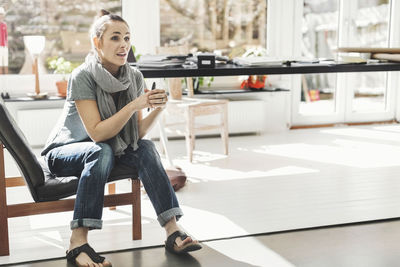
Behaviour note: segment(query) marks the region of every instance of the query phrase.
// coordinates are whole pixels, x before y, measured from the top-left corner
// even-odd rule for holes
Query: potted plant
[[[201,87],[207,85],[207,87],[211,87],[211,83],[214,81],[214,77],[213,76],[209,77],[193,77],[193,89],[195,94],[199,89]]]
[[[264,88],[267,77],[267,75],[250,75],[247,79],[242,81],[241,86],[242,89],[245,88],[260,90]],[[267,56],[267,50],[263,48],[258,47],[256,48],[251,48],[246,51],[242,56],[243,57],[258,57]]]
[[[74,68],[73,64],[71,62],[66,60],[62,57],[53,57],[48,60],[48,67],[53,70],[55,71],[52,73],[58,74],[64,74],[62,80],[56,82],[56,84],[58,91],[58,95],[62,97],[66,97],[67,88],[67,84],[66,75],[67,74],[71,73]]]

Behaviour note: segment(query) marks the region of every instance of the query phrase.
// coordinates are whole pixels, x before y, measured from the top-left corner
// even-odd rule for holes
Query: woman
[[[131,68],[127,62],[127,56],[131,46],[129,26],[121,17],[102,10],[101,15],[94,23],[91,30],[91,38],[93,50],[86,58],[84,63],[73,71],[69,80],[67,98],[62,117],[50,136],[42,153],[45,157],[51,172],[59,176],[80,175],[71,228],[72,232],[67,260],[78,266],[112,266],[109,262],[95,252],[87,243],[88,229],[102,229],[102,214],[105,184],[114,165],[120,163],[134,167],[138,170],[139,176],[156,211],[160,225],[165,229],[167,235],[166,248],[173,253],[181,253],[200,249],[201,245],[179,229],[176,222],[183,214],[180,208],[173,189],[165,172],[153,143],[148,140],[141,139],[152,126],[168,101],[164,90],[157,89],[150,91],[144,89],[143,75],[136,69]],[[141,112],[145,108],[155,108],[146,118],[142,119]]]

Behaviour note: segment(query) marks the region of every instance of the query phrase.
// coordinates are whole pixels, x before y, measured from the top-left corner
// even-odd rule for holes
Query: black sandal
[[[67,250],[66,252],[67,256],[66,254],[67,261],[73,264],[75,265],[73,266],[78,266],[76,262],[76,259],[80,253],[84,252],[85,253],[90,257],[93,262],[98,263],[103,263],[105,259],[105,257],[101,256],[95,252],[93,248],[87,243],[83,245],[75,248],[68,252]]]
[[[176,231],[170,235],[165,242],[165,248],[170,252],[176,254],[184,254],[188,252],[195,251],[201,249],[202,247],[199,243],[191,242],[181,246],[182,247],[178,247],[175,241],[177,237],[180,237],[183,242],[188,236],[187,234],[181,231]]]

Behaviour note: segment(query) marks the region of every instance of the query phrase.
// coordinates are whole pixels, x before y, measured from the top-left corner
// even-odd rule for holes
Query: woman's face
[[[101,39],[98,43],[97,48],[98,54],[102,62],[103,66],[113,74],[117,73],[120,66],[124,65],[126,63],[129,50],[131,46],[130,38],[130,34],[128,26],[124,22],[116,21],[111,21],[107,23],[107,27]]]

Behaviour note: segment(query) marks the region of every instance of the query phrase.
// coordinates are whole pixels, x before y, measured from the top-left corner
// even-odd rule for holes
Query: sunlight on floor
[[[204,151],[195,150],[193,153],[193,161],[194,163],[201,162],[209,162],[218,160],[223,159],[229,157],[226,155],[222,154],[212,153]],[[184,156],[180,158],[176,158],[177,160],[182,159],[188,160],[188,156]]]
[[[204,210],[182,205],[185,215],[180,221],[180,223],[184,229],[188,231],[192,235],[198,239],[203,240],[207,239],[214,236],[225,237],[231,237],[236,236],[249,235],[250,233],[243,229],[223,215]]]
[[[25,217],[29,219],[29,223],[30,229],[35,230],[46,229],[54,227],[69,227],[69,223],[71,220],[72,216],[72,212],[68,212],[64,212],[58,213],[46,214],[31,216]]]
[[[228,241],[225,240],[212,242],[206,242],[205,244],[211,248],[226,256],[238,261],[257,266],[270,267],[294,267],[294,266],[278,254],[271,250],[255,238],[247,238],[245,239],[231,239]]]
[[[397,132],[400,131],[400,130],[394,131],[393,130],[393,129],[398,129],[400,128],[393,126],[389,126],[392,127],[387,129],[392,129],[393,132],[388,132],[382,131],[387,127],[379,127],[379,131],[368,129],[364,129],[352,127],[351,128],[331,129],[321,130],[320,132],[322,133],[338,135],[344,136],[348,136],[360,138],[366,138],[384,141],[389,141],[400,142],[400,133]],[[373,128],[377,130],[378,127]]]
[[[65,242],[63,241],[59,231],[48,231],[44,232],[41,232],[37,233],[37,235],[32,238],[36,239],[40,243],[44,243],[52,247],[55,247],[64,250]]]
[[[199,240],[203,240],[208,238],[211,236],[228,237],[243,236],[249,235],[250,233],[225,216],[208,211],[185,206],[183,206],[186,216],[181,219],[180,223],[185,230]],[[205,243],[211,248],[235,260],[258,266],[263,266],[286,267],[293,266],[284,259],[274,252],[266,247],[254,238],[248,239],[229,239],[229,243],[223,241],[209,242]],[[233,245],[232,242],[237,242],[237,245]]]
[[[322,145],[303,143],[284,144],[280,145],[262,146],[261,149],[254,149],[253,151],[258,153],[274,155],[324,163],[344,165],[346,166],[362,168],[371,168],[397,166],[400,166],[400,146],[380,144],[368,142],[364,142],[342,139],[332,140],[331,145]]]
[[[46,229],[56,227],[65,227],[69,228],[69,224],[73,217],[73,211],[56,213],[49,214],[45,214],[25,217],[29,220],[30,229],[35,230]],[[103,221],[105,222],[110,220],[115,221],[122,221],[127,220],[128,223],[131,223],[131,209],[128,205],[128,209],[124,212],[120,209],[113,211],[106,208],[103,211]]]
[[[237,180],[242,179],[259,178],[263,178],[272,176],[287,175],[293,175],[297,174],[319,172],[316,170],[294,166],[288,166],[280,168],[273,169],[265,171],[242,171],[231,169],[200,165],[194,165],[186,168],[185,167],[186,173],[190,180],[194,182],[221,181]]]
[[[400,125],[398,124],[393,124],[395,125],[390,125],[378,126],[371,128],[373,129],[381,131],[385,131],[394,132],[400,133]]]
[[[40,234],[44,236],[44,237],[48,238],[58,241],[60,241],[61,243],[62,239],[60,233],[57,231],[45,231],[47,232],[43,232]]]
[[[205,161],[202,163],[190,163],[186,160],[175,160],[175,163],[184,170],[189,180],[194,183],[213,181],[224,181],[246,179],[261,178],[285,175],[294,175],[319,172],[319,170],[299,166],[289,165],[276,168],[272,168],[270,164],[258,165],[258,170],[248,170],[250,166],[242,166],[242,165],[239,159],[236,165],[233,161],[236,159],[232,159],[224,165],[221,161],[218,165],[212,165]],[[251,151],[250,150],[243,148],[237,149],[243,152]],[[250,152],[254,154],[254,150]],[[234,166],[237,168],[232,168]]]

